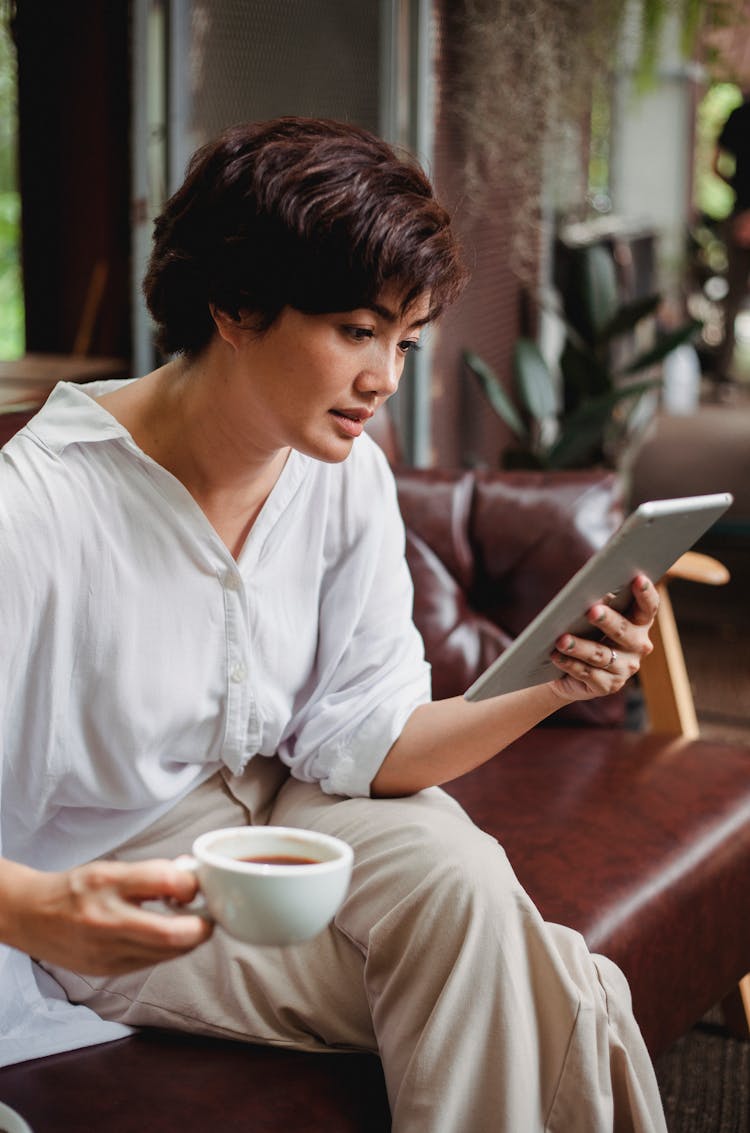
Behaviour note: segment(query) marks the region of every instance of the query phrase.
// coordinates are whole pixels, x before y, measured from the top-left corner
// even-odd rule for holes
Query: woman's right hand
[[[141,908],[141,901],[172,900],[181,904],[190,902],[198,892],[195,875],[180,869],[170,860],[154,860],[131,863],[101,860],[60,872],[42,872],[4,859],[0,863],[0,940],[42,961],[90,975],[120,974],[169,960],[190,951],[209,937],[213,927],[197,914],[171,915]]]

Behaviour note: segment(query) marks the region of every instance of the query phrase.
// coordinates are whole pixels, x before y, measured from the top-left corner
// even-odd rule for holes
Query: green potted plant
[[[517,442],[502,454],[505,467],[562,469],[618,463],[625,445],[632,439],[634,412],[643,395],[661,384],[655,367],[674,349],[691,338],[701,324],[694,319],[659,337],[644,350],[632,345],[642,321],[654,315],[662,300],[658,293],[627,303],[619,303],[613,259],[604,246],[597,244],[571,250],[568,282],[562,299],[565,339],[559,362],[559,379],[547,363],[535,341],[522,337],[514,348],[513,369],[515,398],[508,393],[495,373],[479,356],[468,350],[463,352],[464,367],[478,382],[490,405],[512,432]]]

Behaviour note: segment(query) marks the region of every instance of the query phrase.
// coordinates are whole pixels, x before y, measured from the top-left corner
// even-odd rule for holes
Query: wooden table
[[[0,448],[33,416],[44,403],[58,381],[85,382],[100,379],[130,376],[130,369],[127,360],[110,357],[101,357],[32,353],[15,360],[0,360]]]
[[[66,354],[28,353],[17,359],[0,361],[0,413],[15,412],[39,407],[59,381],[84,382],[102,379],[128,376],[131,371],[127,359]]]

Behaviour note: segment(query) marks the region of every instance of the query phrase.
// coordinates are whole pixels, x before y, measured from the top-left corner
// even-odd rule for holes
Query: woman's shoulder
[[[89,439],[84,423],[76,420],[75,406],[60,406],[58,397],[50,400],[0,451],[0,532],[5,543],[29,554],[49,546],[77,543],[91,505],[97,478],[102,479],[101,470],[97,471],[80,441]]]
[[[69,460],[49,446],[35,430],[36,417],[9,440],[0,452],[0,518],[8,522],[13,518],[23,526],[31,516],[48,515],[51,519],[65,509],[67,500],[75,511],[76,505],[75,476]],[[79,496],[76,504],[80,509],[81,501]]]

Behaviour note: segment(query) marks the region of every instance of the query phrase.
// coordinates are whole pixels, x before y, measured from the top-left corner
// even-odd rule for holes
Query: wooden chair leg
[[[642,664],[640,673],[642,689],[652,732],[670,733],[692,740],[700,736],[693,695],[666,581],[658,583],[660,607],[651,635],[655,650]],[[750,973],[740,981],[737,988],[721,1002],[726,1027],[731,1034],[740,1039],[750,1039]],[[706,556],[689,553],[681,558],[670,573],[674,576],[721,586],[728,581],[729,573],[722,564]]]
[[[659,582],[660,608],[651,633],[654,651],[641,665],[640,675],[641,685],[648,714],[650,730],[660,733],[670,733],[691,739],[698,738],[699,730],[692,692],[670,598],[666,585]]]
[[[108,277],[109,268],[105,259],[99,259],[95,263],[84,301],[81,317],[73,345],[73,355],[86,355],[90,353],[94,330],[99,315]]]
[[[745,1040],[750,1039],[750,973],[742,979],[736,989],[722,1001],[722,1010],[727,1029],[734,1037]]]

